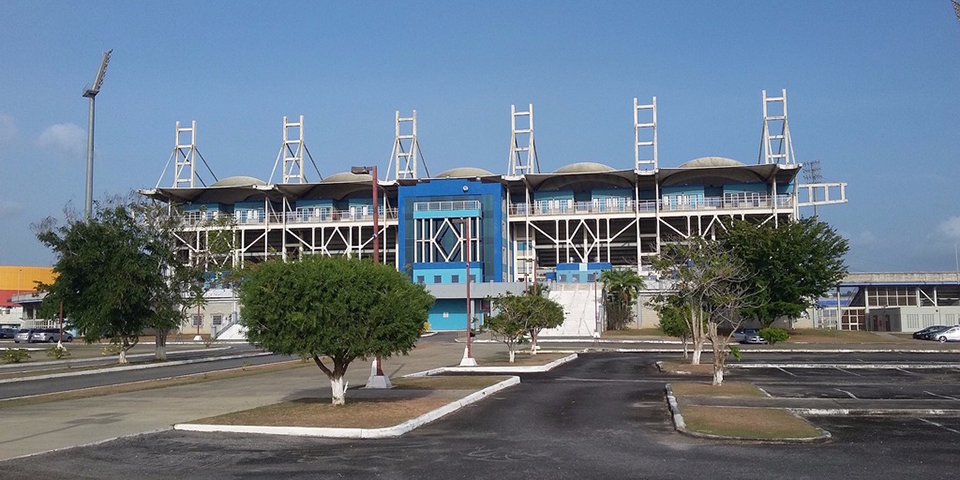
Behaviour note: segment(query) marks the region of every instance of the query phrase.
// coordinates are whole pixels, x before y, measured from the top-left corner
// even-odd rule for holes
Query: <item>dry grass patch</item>
[[[390,380],[396,388],[402,389],[423,390],[479,390],[511,378],[507,376],[429,376],[427,377],[404,377]]]
[[[345,406],[333,406],[328,399],[304,399],[265,406],[243,411],[201,419],[194,422],[203,424],[277,426],[360,428],[382,428],[396,425],[417,417],[451,402],[451,398],[439,395],[409,398],[352,399],[348,397]]]
[[[297,360],[282,363],[259,366],[249,366],[213,372],[195,374],[165,379],[144,381],[111,386],[97,387],[67,392],[51,394],[25,398],[6,400],[0,400],[0,408],[13,407],[79,399],[134,392],[193,384],[210,381],[252,376],[298,368],[317,368]]]
[[[531,355],[528,351],[517,351],[514,363],[509,363],[509,357],[507,352],[500,352],[477,359],[478,366],[542,366],[559,359],[567,357],[569,354],[543,353],[539,353],[535,355]]]
[[[662,360],[661,365],[663,371],[669,373],[689,374],[702,375],[707,374],[712,375],[713,371],[712,357],[708,354],[703,357],[706,362],[699,365],[691,365],[688,360],[678,359]]]
[[[815,343],[897,343],[911,340],[911,338],[893,338],[886,336],[876,334],[872,332],[858,331],[849,331],[822,329],[802,329],[790,331],[790,338],[786,343],[804,342]]]
[[[609,330],[602,332],[601,337],[604,338],[609,338],[639,336],[647,336],[666,337],[659,328],[627,328],[629,329],[617,330]]]
[[[805,438],[820,436],[819,430],[805,420],[784,409],[764,408],[697,406],[685,406],[682,411],[687,430],[701,433],[749,439]]]
[[[697,382],[677,382],[672,384],[672,388],[675,396],[679,398],[686,395],[697,396],[736,397],[762,398],[766,396],[763,391],[750,383],[738,382],[726,382],[719,386],[715,386],[709,383]]]

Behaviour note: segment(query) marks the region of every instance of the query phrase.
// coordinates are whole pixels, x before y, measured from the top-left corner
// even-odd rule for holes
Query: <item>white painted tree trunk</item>
[[[332,393],[332,405],[345,405],[345,394],[347,387],[343,377],[332,377],[330,378]]]
[[[698,348],[695,344],[691,357],[691,365],[699,365],[701,362],[702,345]]]
[[[127,353],[126,349],[122,349],[119,353],[119,363],[122,364],[128,364],[129,362],[127,358]]]
[[[514,363],[515,361],[515,355],[516,353],[514,349],[512,348],[508,350],[509,362],[510,363]]]
[[[723,368],[716,368],[713,373],[713,383],[711,383],[715,386],[721,386],[723,381]]]
[[[530,354],[532,355],[536,355],[537,351],[537,339],[538,335],[537,332],[531,332],[531,345]]]
[[[689,345],[687,337],[683,337],[682,340],[683,354],[683,358],[685,359],[689,358]]]

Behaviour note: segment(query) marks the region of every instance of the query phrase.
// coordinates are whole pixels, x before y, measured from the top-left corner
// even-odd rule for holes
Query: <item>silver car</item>
[[[932,338],[942,343],[949,341],[960,341],[960,325],[954,326],[941,331],[934,334]]]
[[[14,335],[14,342],[19,344],[20,342],[29,343],[32,335],[34,333],[38,330],[36,329],[21,329]]]
[[[68,332],[63,332],[62,337],[59,329],[53,328],[36,330],[31,335],[29,339],[29,343],[54,343],[59,341],[66,342],[70,342],[73,340],[73,336]]]

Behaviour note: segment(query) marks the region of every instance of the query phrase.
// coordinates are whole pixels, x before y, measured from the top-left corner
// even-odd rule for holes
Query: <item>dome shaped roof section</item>
[[[493,173],[482,168],[470,167],[461,167],[450,169],[440,173],[433,177],[438,179],[443,178],[458,178],[481,177],[494,175]]]
[[[321,183],[332,183],[355,182],[368,182],[372,180],[372,176],[369,174],[355,174],[351,172],[342,172],[328,176],[321,181]]]
[[[745,164],[736,160],[724,157],[714,156],[709,156],[696,158],[682,164],[677,168],[699,168],[722,167],[728,167],[743,166]]]
[[[212,187],[244,187],[266,185],[265,181],[249,176],[230,176],[219,180],[210,186]]]
[[[569,164],[558,169],[553,173],[565,174],[566,173],[593,173],[614,171],[615,169],[606,165],[594,162],[581,162]]]

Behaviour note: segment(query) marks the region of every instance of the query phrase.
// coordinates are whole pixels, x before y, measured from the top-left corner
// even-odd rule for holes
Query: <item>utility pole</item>
[[[94,145],[95,101],[96,95],[99,93],[110,58],[112,53],[112,49],[103,53],[102,60],[94,81],[91,85],[85,89],[82,96],[89,99],[88,128],[87,155],[86,185],[85,200],[85,219],[87,220],[91,217],[92,213],[93,179]]]

